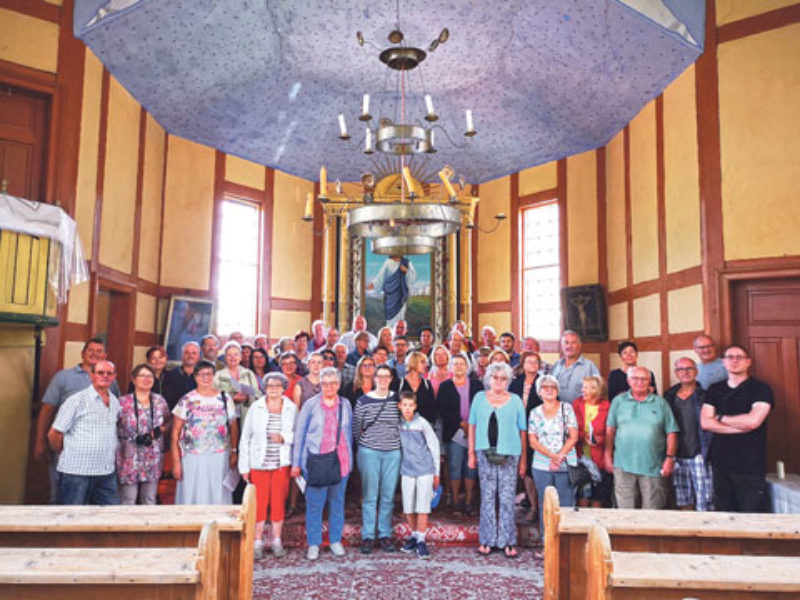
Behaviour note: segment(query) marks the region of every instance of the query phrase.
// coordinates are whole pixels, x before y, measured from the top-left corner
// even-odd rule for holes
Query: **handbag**
[[[504,465],[508,459],[508,455],[498,454],[496,447],[498,435],[498,425],[496,413],[494,410],[490,417],[487,429],[487,437],[491,445],[494,442],[485,452],[485,456],[490,463],[496,465]]]
[[[341,481],[341,468],[338,456],[338,447],[342,426],[342,405],[340,400],[338,415],[338,426],[335,446],[333,451],[325,453],[308,453],[306,464],[306,477],[307,485],[314,487],[325,487],[337,484]]]
[[[588,468],[580,462],[575,467],[567,463],[567,471],[569,479],[571,485],[577,488],[581,488],[586,485],[592,482],[591,474]],[[561,409],[563,436],[564,443],[568,440],[569,436],[566,426],[563,401],[561,404]]]

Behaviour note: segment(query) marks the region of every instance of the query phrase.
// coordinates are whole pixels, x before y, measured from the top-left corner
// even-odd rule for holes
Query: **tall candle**
[[[320,196],[327,197],[327,173],[326,169],[323,165],[320,170]]]
[[[366,128],[365,137],[365,152],[371,152],[372,150],[372,132],[370,128]]]
[[[308,220],[312,219],[313,201],[313,196],[311,192],[308,192],[306,196],[306,201],[304,213],[304,219],[308,219]]]
[[[339,113],[338,118],[340,130],[340,136],[342,137],[346,137],[347,135],[347,129],[344,115]]]
[[[410,169],[407,165],[402,168],[403,177],[405,181],[407,189],[408,189],[409,193],[413,193],[414,191],[413,181],[411,176]]]
[[[362,107],[362,114],[365,115],[369,114],[369,108],[370,98],[369,94],[364,94],[363,96]]]
[[[434,114],[434,109],[431,95],[427,94],[424,97],[427,113],[430,115]]]
[[[776,472],[778,479],[782,479],[781,480],[785,479],[785,467],[784,462],[779,460],[776,464]]]
[[[473,121],[472,110],[467,108],[466,113],[466,121],[467,131],[469,132],[474,131],[474,125]]]
[[[446,175],[444,168],[443,170],[439,171],[439,176],[448,193],[448,198],[452,199],[456,197],[456,193],[451,183]]]
[[[476,206],[479,200],[479,198],[474,196],[470,198],[470,222],[474,223],[475,214],[476,210]]]

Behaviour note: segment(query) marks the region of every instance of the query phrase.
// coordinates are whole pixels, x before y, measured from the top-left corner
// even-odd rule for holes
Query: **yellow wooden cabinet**
[[[32,322],[42,318],[53,318],[56,314],[56,300],[47,282],[48,276],[49,255],[52,240],[0,229],[0,320],[7,321]]]

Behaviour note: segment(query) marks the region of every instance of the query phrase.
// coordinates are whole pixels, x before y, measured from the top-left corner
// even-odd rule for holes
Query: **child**
[[[417,403],[415,394],[408,389],[399,393],[398,407],[401,414],[400,435],[402,451],[401,474],[401,486],[404,512],[413,534],[405,543],[401,550],[406,553],[416,552],[418,558],[429,558],[430,554],[425,542],[425,535],[434,491],[439,485],[439,444],[433,429],[427,420],[416,414]]]

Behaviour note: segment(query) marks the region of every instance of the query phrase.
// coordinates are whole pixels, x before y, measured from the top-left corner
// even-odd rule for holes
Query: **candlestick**
[[[413,182],[409,166],[403,166],[402,171],[403,177],[410,195],[414,195],[414,189]]]
[[[456,192],[448,178],[445,169],[442,169],[439,173],[439,177],[446,189],[448,194],[448,198],[452,201],[456,198]]]
[[[368,154],[373,153],[372,140],[372,132],[370,128],[366,128],[365,135],[365,147],[364,152]]]
[[[311,192],[308,192],[306,196],[306,200],[304,213],[303,220],[309,221],[313,219],[313,213],[312,215],[313,207],[313,196]]]
[[[327,173],[326,169],[323,165],[320,169],[320,197],[327,197]]]
[[[424,97],[426,108],[428,114],[432,114],[434,113],[434,109],[431,95],[425,95]]]
[[[369,114],[369,108],[370,98],[369,94],[364,94],[363,96],[362,107],[362,114],[367,115],[365,114]]]
[[[474,223],[476,208],[479,198],[474,196],[470,198],[470,221]]]
[[[340,130],[340,138],[346,139],[349,138],[346,125],[344,114],[339,114],[338,119]]]

